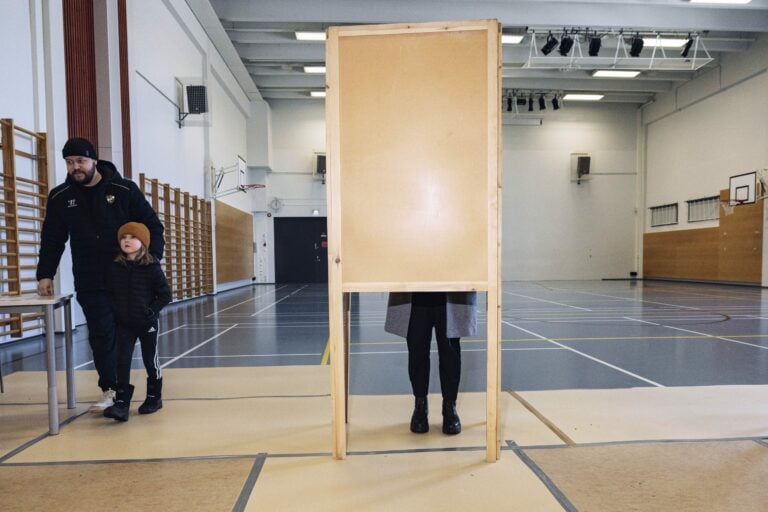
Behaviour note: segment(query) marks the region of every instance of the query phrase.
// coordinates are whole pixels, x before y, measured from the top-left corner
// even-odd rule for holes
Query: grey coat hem
[[[447,338],[456,338],[474,336],[477,331],[477,292],[447,292],[446,317]],[[405,292],[389,293],[387,312],[385,323],[385,331],[405,338],[407,337],[411,313],[411,293]]]

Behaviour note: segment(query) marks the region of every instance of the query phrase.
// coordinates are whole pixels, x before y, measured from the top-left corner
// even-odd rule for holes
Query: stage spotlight
[[[589,47],[588,51],[588,55],[594,57],[598,56],[601,46],[602,42],[600,36],[595,36],[590,39]]]
[[[538,102],[539,102],[539,110],[546,110],[546,106],[544,94],[540,95]]]
[[[531,112],[534,110],[533,97],[531,96],[529,96],[528,101],[528,111]]]
[[[643,39],[637,34],[630,40],[630,56],[634,57],[638,57],[642,51],[644,44]]]
[[[558,51],[562,56],[567,56],[571,49],[574,43],[574,39],[566,34],[564,34],[561,40],[560,45]]]
[[[513,109],[513,100],[511,95],[508,95],[506,99],[506,110],[507,112],[511,112]]]
[[[541,52],[545,55],[547,55],[558,45],[559,41],[549,32],[546,42],[542,48],[541,47]]]
[[[680,54],[682,58],[687,58],[690,50],[694,42],[694,39],[689,37],[689,38],[685,44]]]
[[[557,97],[556,95],[552,100],[553,110],[557,110],[560,109],[559,101]]]

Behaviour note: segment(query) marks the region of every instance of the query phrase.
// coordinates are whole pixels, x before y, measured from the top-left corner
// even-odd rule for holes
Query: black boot
[[[451,401],[444,399],[442,407],[443,421],[443,425],[442,430],[445,435],[455,435],[461,433],[461,423],[456,408],[456,404],[455,400]]]
[[[134,390],[134,385],[128,385],[127,388],[123,386],[119,386],[117,391],[114,405],[111,406],[105,409],[103,413],[104,416],[110,418],[123,422],[128,421],[129,415],[130,404]]]
[[[158,379],[151,379],[147,378],[147,395],[146,399],[138,409],[139,414],[150,414],[156,412],[162,408],[162,378]]]
[[[411,432],[416,433],[426,433],[429,431],[428,414],[428,404],[427,397],[416,397],[414,409],[411,420],[410,427]]]

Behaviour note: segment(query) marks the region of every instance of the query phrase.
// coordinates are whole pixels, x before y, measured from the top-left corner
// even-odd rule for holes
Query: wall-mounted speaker
[[[581,184],[581,181],[588,180],[590,176],[591,164],[591,155],[588,153],[571,153],[570,178],[571,180]]]
[[[206,86],[200,85],[191,85],[186,86],[187,96],[187,105],[189,114],[202,114],[208,112],[207,95]]]

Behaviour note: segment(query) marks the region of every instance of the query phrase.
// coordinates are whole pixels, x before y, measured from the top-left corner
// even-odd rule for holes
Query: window
[[[651,227],[654,227],[670,225],[674,225],[678,223],[678,206],[677,202],[672,204],[669,204],[650,207],[651,213]]]
[[[720,195],[685,201],[687,202],[688,208],[688,222],[696,222],[719,219],[720,201]]]

